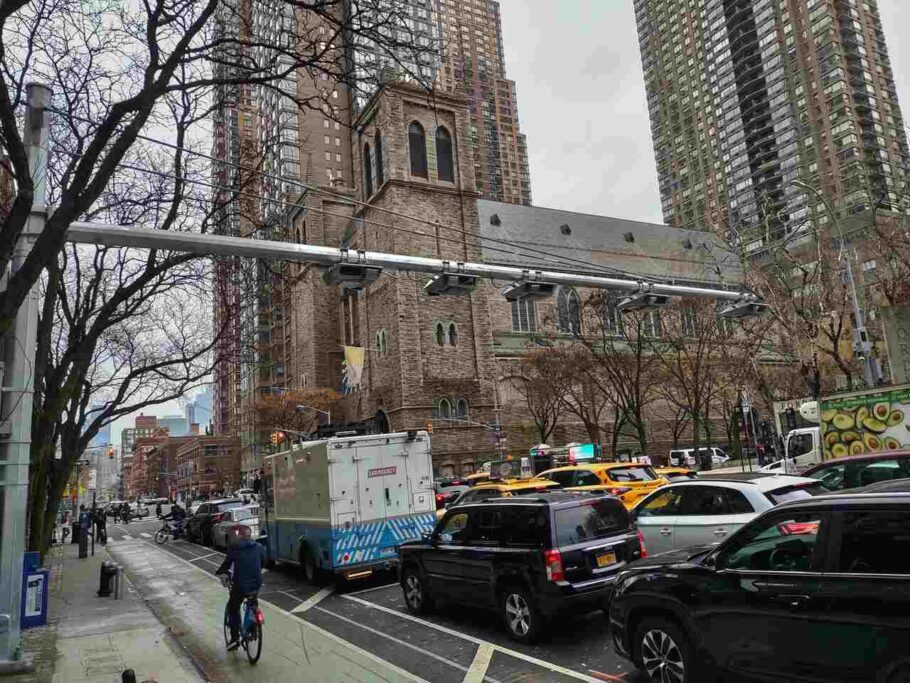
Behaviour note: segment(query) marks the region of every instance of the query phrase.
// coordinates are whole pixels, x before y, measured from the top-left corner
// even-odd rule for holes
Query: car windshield
[[[629,467],[613,468],[608,471],[608,475],[613,481],[622,482],[638,482],[653,481],[658,478],[656,474],[650,467],[644,466],[633,466]]]
[[[805,484],[794,486],[790,486],[766,492],[766,496],[776,505],[786,502],[805,499],[820,495],[826,494],[831,492],[820,482]]]
[[[630,517],[624,506],[617,499],[600,499],[567,508],[558,508],[555,513],[557,545],[562,546],[605,537],[615,532],[630,527]]]
[[[217,504],[216,507],[218,512],[222,512],[233,509],[239,507],[241,507],[245,504],[241,501],[231,501]]]
[[[238,521],[252,518],[258,516],[258,508],[239,508],[232,511],[232,514],[234,521]]]

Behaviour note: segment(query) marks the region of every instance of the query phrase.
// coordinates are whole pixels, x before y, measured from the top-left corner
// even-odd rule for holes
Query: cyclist
[[[222,581],[226,586],[228,579],[232,583],[227,608],[229,615],[229,622],[231,641],[228,645],[228,651],[236,650],[240,644],[240,608],[246,595],[258,593],[262,584],[262,567],[265,561],[265,548],[251,539],[251,530],[249,526],[241,525],[238,530],[238,540],[229,547],[226,558],[216,572],[216,576],[222,577]],[[233,566],[233,574],[228,573]]]
[[[168,514],[164,515],[158,515],[159,519],[167,521],[173,521],[175,525],[172,525],[173,535],[176,540],[182,533],[184,520],[187,516],[186,511],[177,503],[175,503]]]

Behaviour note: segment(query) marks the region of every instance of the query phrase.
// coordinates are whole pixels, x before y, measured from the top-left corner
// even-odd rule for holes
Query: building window
[[[445,345],[446,336],[445,329],[441,322],[436,324],[435,332],[436,340],[437,345],[441,347]]]
[[[652,310],[647,312],[642,320],[642,335],[651,338],[659,338],[663,335],[661,311],[657,310]]]
[[[385,356],[388,350],[387,343],[387,334],[385,330],[380,330],[376,336],[376,350],[380,356]]]
[[[441,181],[454,182],[454,164],[452,138],[449,132],[444,126],[439,126],[436,132],[436,148],[438,179]]]
[[[609,293],[604,293],[603,326],[606,335],[615,336],[621,336],[623,333],[623,316],[622,312],[618,307],[619,299],[616,295]]]
[[[366,196],[369,197],[373,195],[372,157],[369,144],[367,143],[364,147],[363,161],[364,171],[364,183]]]
[[[376,170],[376,184],[377,190],[384,182],[384,155],[382,139],[380,132],[376,131],[374,138],[374,151]]]
[[[450,323],[448,329],[448,341],[449,345],[453,347],[457,346],[458,337],[457,333],[457,329],[455,323]]]
[[[512,314],[512,328],[514,332],[537,332],[536,310],[534,302],[527,299],[519,299],[511,302]]]
[[[695,313],[691,308],[686,308],[682,313],[682,333],[685,338],[693,338],[696,336]]]
[[[452,407],[451,403],[448,399],[444,398],[436,402],[433,411],[433,420],[449,420],[452,416]]]
[[[426,178],[428,177],[427,164],[427,160],[426,139],[424,129],[418,122],[412,122],[409,127],[410,168],[411,170],[411,175]]]
[[[557,299],[557,327],[559,332],[578,335],[581,331],[581,321],[580,300],[575,290],[570,287],[560,287]]]
[[[454,412],[453,417],[463,420],[468,420],[468,403],[466,399],[460,397],[455,404]]]

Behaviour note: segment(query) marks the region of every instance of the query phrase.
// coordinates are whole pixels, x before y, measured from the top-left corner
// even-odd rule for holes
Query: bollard
[[[75,544],[79,543],[79,539],[80,533],[81,528],[78,522],[73,522],[71,525],[71,543]]]
[[[122,565],[116,564],[115,591],[115,599],[121,599],[122,597],[123,569],[122,571]]]
[[[134,670],[128,669],[123,671],[121,677],[121,683],[137,683],[137,679]]]
[[[112,587],[116,579],[117,573],[116,565],[112,562],[108,561],[104,561],[100,568],[99,585],[99,589],[97,593],[98,597],[109,597],[112,593]]]
[[[84,528],[79,527],[79,531],[78,550],[78,555],[79,559],[86,559],[88,556],[88,535]]]

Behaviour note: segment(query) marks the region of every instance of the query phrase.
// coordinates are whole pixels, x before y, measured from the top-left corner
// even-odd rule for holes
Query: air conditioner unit
[[[347,263],[338,263],[328,268],[322,279],[328,284],[338,286],[347,291],[358,291],[368,286],[377,280],[382,271],[382,267]]]
[[[438,273],[428,282],[424,286],[424,292],[430,296],[449,295],[466,295],[471,293],[476,287],[479,281],[479,277],[471,275],[456,273]]]
[[[670,295],[657,294],[647,291],[642,291],[633,294],[624,299],[617,304],[617,309],[623,312],[642,310],[663,308],[669,305],[673,299]]]
[[[551,297],[554,293],[556,288],[556,284],[542,282],[528,281],[516,281],[501,289],[501,292],[506,299],[510,301],[523,300],[539,300]]]
[[[745,301],[741,300],[732,303],[724,307],[718,314],[719,317],[727,319],[742,319],[750,317],[759,317],[765,314],[768,310],[768,305],[758,301]]]

